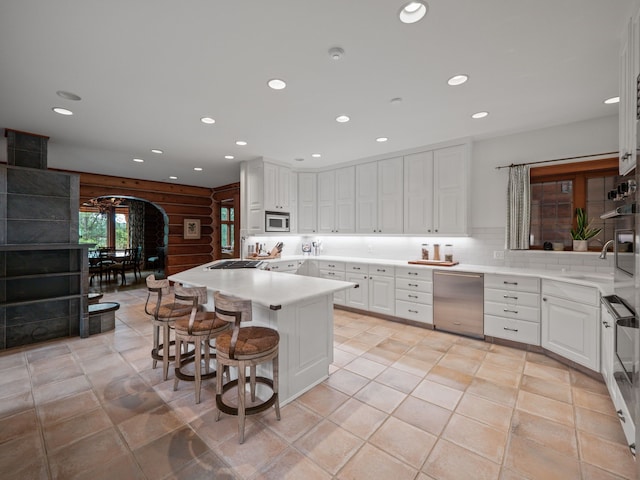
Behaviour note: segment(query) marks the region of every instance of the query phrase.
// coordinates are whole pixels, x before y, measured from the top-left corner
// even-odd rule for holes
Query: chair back
[[[196,302],[196,305],[203,305],[207,303],[208,299],[207,287],[185,287],[179,284],[174,284],[174,296],[176,300],[178,300],[189,303]]]
[[[146,282],[148,291],[148,295],[145,304],[145,311],[148,315],[152,315],[157,318],[158,313],[162,300],[162,295],[166,295],[170,293],[170,284],[168,279],[163,279],[157,280],[153,274],[146,277]],[[153,293],[157,294],[156,302],[153,311],[150,311],[149,306],[151,295]]]
[[[239,327],[239,322],[248,322],[252,321],[252,307],[251,300],[245,299],[224,294],[218,291],[214,292],[214,300],[215,310],[218,317],[223,320],[231,323],[235,323]]]

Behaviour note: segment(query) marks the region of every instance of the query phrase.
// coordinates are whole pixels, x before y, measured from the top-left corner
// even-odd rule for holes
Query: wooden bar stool
[[[230,323],[218,318],[214,312],[205,311],[201,308],[207,301],[207,287],[196,287],[188,288],[175,284],[174,291],[175,302],[187,302],[191,304],[190,315],[176,319],[174,325],[175,347],[176,354],[175,363],[175,370],[174,391],[177,390],[179,380],[195,381],[195,396],[196,404],[200,404],[201,381],[216,376],[216,370],[210,372],[211,347],[210,342],[223,332],[231,328]],[[194,361],[195,375],[186,374],[183,370],[183,366]],[[185,356],[180,354],[183,350],[183,344],[186,353],[188,343],[194,345],[194,354]],[[205,374],[202,374],[202,357],[204,353]],[[214,352],[213,357],[217,357]]]
[[[170,339],[170,331],[176,319],[191,314],[191,305],[183,304],[175,304],[175,302],[170,302],[162,303],[163,295],[168,295],[170,292],[170,284],[167,279],[157,280],[154,275],[149,275],[146,279],[148,294],[145,306],[145,312],[152,317],[153,333],[153,348],[151,352],[151,356],[153,360],[153,368],[156,368],[158,360],[162,361],[163,365],[163,379],[168,380],[168,374],[169,362],[175,360],[175,355],[170,355],[170,345],[175,345],[175,341]],[[156,302],[151,310],[152,303],[151,300],[152,294],[156,294]],[[162,332],[162,343],[160,343],[160,332]]]
[[[217,421],[221,412],[238,416],[239,430],[239,444],[244,442],[245,416],[259,413],[275,405],[276,417],[280,421],[280,414],[278,392],[278,361],[279,335],[276,330],[264,327],[240,327],[241,322],[252,321],[252,308],[251,301],[214,292],[215,311],[218,317],[233,324],[233,329],[220,334],[216,340],[217,371],[222,372],[225,367],[237,367],[238,378],[223,385],[223,375],[217,375],[216,391]],[[268,386],[272,391],[270,398],[256,405],[246,407],[246,380],[250,382],[251,397],[254,402],[256,383]],[[272,360],[273,379],[260,376],[256,376],[255,366]],[[224,393],[237,386],[237,406],[228,405],[223,400]],[[246,377],[246,368],[250,367],[250,377]]]

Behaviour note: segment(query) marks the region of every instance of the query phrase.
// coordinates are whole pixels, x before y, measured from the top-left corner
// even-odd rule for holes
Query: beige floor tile
[[[526,362],[524,372],[527,375],[539,378],[544,380],[562,383],[565,384],[570,384],[571,378],[568,370],[561,369],[538,363],[530,362]]]
[[[519,391],[516,408],[523,411],[560,423],[573,427],[575,423],[573,409],[571,405],[524,391]]]
[[[84,375],[64,380],[49,383],[39,386],[33,387],[33,394],[36,404],[41,404],[49,402],[73,395],[88,390],[92,387],[87,379]]]
[[[345,394],[323,384],[320,384],[298,398],[297,401],[308,408],[325,417],[335,410],[346,401],[350,398]]]
[[[296,402],[292,402],[281,408],[281,421],[277,420],[275,414],[271,411],[259,418],[260,421],[286,440],[287,442],[292,443],[313,428],[321,421],[323,417],[303,407]]]
[[[361,401],[386,413],[390,413],[406,398],[406,394],[387,386],[374,381],[368,384],[356,393],[354,397]]]
[[[103,377],[99,382],[95,377],[91,379],[94,391],[100,400],[105,401],[110,401],[126,395],[145,391],[149,389],[149,385],[138,375],[133,373],[127,374],[107,380]]]
[[[350,399],[328,417],[332,421],[351,433],[361,438],[366,439],[370,437],[386,419],[388,415],[380,410],[358,400],[354,398]]]
[[[89,390],[62,399],[40,405],[38,405],[37,409],[40,420],[45,425],[58,422],[67,418],[90,411],[100,406],[99,402],[93,391]]]
[[[49,452],[59,449],[79,440],[97,433],[108,428],[112,428],[114,426],[106,414],[102,409],[98,408],[44,427],[43,431],[46,445]]]
[[[626,446],[627,442],[619,419],[609,415],[604,414],[591,410],[580,407],[575,407],[576,429],[598,436],[615,443],[619,443]]]
[[[103,405],[105,410],[115,425],[116,425],[139,414],[142,414],[150,410],[160,407],[163,403],[162,399],[152,390],[145,391],[136,393],[118,398],[110,401],[106,401]]]
[[[582,480],[620,480],[624,478],[614,474],[601,469],[597,467],[584,462],[581,463],[582,473]]]
[[[347,364],[344,368],[363,377],[370,379],[374,378],[384,371],[387,367],[385,365],[360,357]]]
[[[486,352],[490,350],[491,344],[484,341],[480,339],[470,337],[455,335],[453,335],[455,339],[454,345],[460,345],[473,348],[478,350],[482,350]]]
[[[579,388],[604,395],[608,395],[608,391],[606,386],[602,380],[597,380],[578,371],[573,369],[569,371],[571,379],[571,386]]]
[[[70,350],[69,346],[63,343],[49,343],[51,344],[33,345],[29,346],[27,351],[25,353],[28,364],[44,359],[53,359],[56,357],[69,354]]]
[[[364,441],[335,424],[326,420],[321,422],[318,426],[295,442],[294,446],[320,466],[332,474],[336,473],[364,443]]]
[[[339,480],[364,479],[378,479],[413,480],[418,472],[384,452],[373,446],[365,444],[349,461],[339,473],[336,478]]]
[[[42,457],[36,458],[32,461],[28,463],[20,465],[17,469],[10,471],[3,471],[2,476],[3,480],[23,480],[27,479],[32,480],[49,480],[50,478],[47,460],[43,455]]]
[[[572,393],[571,388],[568,384],[559,382],[546,380],[535,376],[530,376],[525,374],[522,378],[521,387],[522,390],[566,403],[572,403]]]
[[[112,480],[116,479],[123,480],[146,480],[147,478],[138,465],[132,453],[116,456],[104,464],[100,463],[82,472],[73,479],[80,480]]]
[[[432,350],[438,351],[444,353],[448,351],[455,342],[455,337],[452,335],[437,332],[433,331],[431,335],[427,336],[420,341],[418,345],[427,347]]]
[[[27,364],[25,353],[20,351],[14,350],[6,351],[0,354],[0,371],[20,366],[26,366]]]
[[[30,391],[2,398],[0,398],[0,418],[11,416],[24,411],[34,408],[34,403],[31,391]]]
[[[499,354],[511,356],[522,360],[526,358],[527,352],[523,350],[519,349],[498,344],[491,344],[489,348],[489,352],[499,353]]]
[[[412,347],[412,348],[406,352],[405,356],[411,357],[417,360],[430,363],[436,363],[441,359],[445,352],[436,349],[429,345],[423,345],[422,343]]]
[[[211,448],[216,448],[222,443],[229,441],[234,436],[237,438],[239,428],[237,417],[222,414],[219,421],[216,421],[217,411],[213,410],[203,414],[189,424],[202,440]],[[260,420],[258,415],[247,416],[245,422],[245,433]],[[263,423],[263,429],[269,428]]]
[[[0,472],[15,472],[24,469],[29,465],[37,461],[37,458],[45,458],[45,450],[39,429],[35,429],[25,434],[8,441],[0,443]]]
[[[454,413],[450,420],[441,437],[466,449],[474,452],[496,463],[501,464],[506,446],[508,436],[506,431],[496,429],[467,417]]]
[[[32,376],[36,376],[45,371],[63,369],[67,369],[77,365],[75,358],[71,352],[67,351],[66,353],[50,358],[42,358],[29,362],[28,366]]]
[[[531,352],[526,352],[526,361],[531,362],[569,371],[570,367],[556,360],[541,353]]]
[[[475,360],[479,365],[485,357],[488,352],[483,349],[477,349],[475,340],[472,344],[468,345],[463,344],[459,343],[454,344],[448,351],[448,354],[462,355],[471,359]]]
[[[390,416],[387,421],[375,432],[369,440],[369,443],[375,445],[381,450],[397,458],[415,468],[419,469],[423,464],[431,450],[437,441],[437,437],[407,423]]]
[[[0,419],[0,444],[21,436],[32,433],[38,430],[39,424],[35,409],[29,409],[16,414],[12,416]]]
[[[582,431],[578,431],[578,441],[581,459],[585,462],[622,477],[632,479],[636,474],[636,465],[627,445],[609,442],[597,436]]]
[[[339,369],[339,370],[331,374],[328,379],[323,383],[348,395],[353,395],[370,381],[369,379],[345,369]]]
[[[505,431],[509,429],[513,411],[512,407],[496,403],[470,393],[465,393],[461,399],[456,409],[456,413],[463,415],[497,429]]]
[[[462,395],[461,391],[451,388],[429,380],[423,380],[412,393],[413,396],[432,403],[450,410],[454,410]]]
[[[165,434],[184,426],[184,422],[166,405],[163,405],[158,408],[141,413],[118,424],[117,427],[123,436],[129,447],[133,450],[146,444]]]
[[[173,474],[164,478],[167,480],[234,480],[238,478],[233,471],[233,469],[229,466],[212,451],[208,451],[190,462]]]
[[[480,366],[476,373],[476,377],[482,378],[486,380],[513,388],[518,388],[521,380],[521,374],[518,370],[513,370],[500,368],[494,365],[485,363]]]
[[[14,397],[20,395],[27,394],[31,395],[32,388],[32,384],[29,377],[28,373],[25,373],[23,378],[16,379],[8,382],[4,384],[0,385],[0,402],[3,398],[7,398]],[[26,368],[19,367],[19,370],[27,372]]]
[[[64,367],[47,370],[41,370],[31,375],[33,385],[36,386],[44,385],[49,383],[64,380],[85,375],[82,369],[76,362],[69,362],[69,365]]]
[[[474,375],[481,365],[481,361],[470,357],[453,353],[452,354],[451,350],[438,360],[437,366],[445,367],[468,375]],[[469,350],[474,350],[469,347],[458,347],[461,348],[466,348]],[[484,354],[484,352],[479,350],[475,350],[481,353]]]
[[[522,474],[527,478],[551,480],[558,480],[579,479],[581,474],[579,461],[576,457],[563,455],[553,449],[545,447],[533,441],[523,437],[517,436],[511,436],[506,456],[504,465],[510,469]]]
[[[517,410],[514,413],[511,424],[511,435],[520,437],[536,443],[546,448],[548,448],[560,454],[577,458],[578,454],[576,435],[575,429],[571,427],[544,418],[521,411]]]
[[[440,439],[432,450],[427,460],[422,468],[423,472],[435,479],[442,480],[459,480],[463,479],[486,480],[494,480],[498,478],[500,466],[481,456],[474,453],[446,440]]]
[[[490,364],[499,368],[504,368],[514,370],[520,370],[524,367],[525,361],[523,358],[517,358],[512,355],[506,355],[502,353],[493,352],[489,350],[484,358],[483,363]]]
[[[404,393],[410,393],[418,384],[421,380],[421,378],[410,373],[394,368],[388,368],[375,379],[376,382],[386,385]]]
[[[510,469],[503,467],[500,474],[499,480],[530,480],[530,477],[526,477],[523,475]]]
[[[385,339],[377,345],[378,348],[384,350],[398,354],[403,354],[407,352],[413,345],[413,344],[398,338],[392,338],[387,338]],[[394,331],[393,335],[397,335],[401,332],[396,332]]]
[[[203,455],[208,449],[205,443],[188,427],[184,427],[173,431],[135,450],[134,454],[138,464],[147,478],[163,478],[170,474],[174,474],[179,471],[188,463]]]
[[[341,344],[337,348],[339,349],[355,355],[359,356],[363,354],[373,346],[358,341],[357,338],[359,337],[355,337]]]
[[[412,374],[420,377],[424,377],[436,363],[435,361],[431,362],[420,360],[416,358],[404,355],[404,356],[390,366],[394,368],[405,371]]]
[[[331,480],[332,476],[306,457],[296,450],[292,448],[288,448],[282,455],[277,458],[265,468],[256,476],[251,480],[297,480],[301,479],[308,480]]]
[[[382,349],[378,346],[375,347],[373,347],[362,355],[362,359],[363,358],[388,366],[392,364],[402,357],[403,354],[387,350]]]
[[[452,414],[450,410],[412,396],[408,396],[406,400],[393,412],[393,416],[434,435],[440,435]]]
[[[386,339],[384,336],[376,335],[368,331],[360,333],[357,337],[357,341],[368,345],[372,347],[376,346]]]
[[[577,406],[593,410],[598,412],[617,417],[616,410],[612,401],[608,395],[604,395],[579,388],[572,388],[573,404]]]
[[[429,372],[426,376],[426,379],[445,385],[458,390],[463,391],[470,385],[474,377],[465,373],[445,367],[440,364],[436,364]]]
[[[338,366],[343,367],[355,359],[357,355],[341,350],[338,348],[334,348],[334,355],[333,364]]]

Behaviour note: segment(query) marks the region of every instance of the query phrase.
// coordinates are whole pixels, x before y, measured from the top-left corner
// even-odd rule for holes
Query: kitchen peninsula
[[[223,293],[252,300],[254,323],[277,329],[280,335],[279,368],[279,389],[281,404],[286,404],[328,377],[329,367],[333,360],[333,293],[355,287],[355,283],[295,275],[291,275],[256,269],[208,269],[214,262],[169,276],[169,280],[191,286],[205,286],[211,292],[218,290]],[[213,309],[212,294],[207,308]]]

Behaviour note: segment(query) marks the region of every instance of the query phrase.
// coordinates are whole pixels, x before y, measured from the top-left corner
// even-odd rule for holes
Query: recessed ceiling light
[[[232,155],[227,155],[223,158],[230,160],[233,160],[235,157]]]
[[[81,100],[81,97],[71,92],[58,90],[56,93],[59,97],[66,99],[66,100],[79,101]]]
[[[311,156],[314,158],[321,158],[321,154],[317,153],[313,153]]]
[[[304,161],[304,158],[295,158],[295,161],[300,162]]]
[[[194,171],[201,171],[204,169],[201,167],[194,167]]]
[[[164,153],[163,150],[157,149],[151,149],[151,152],[157,154],[162,154]]]
[[[55,107],[51,109],[56,113],[60,114],[61,115],[69,116],[73,115],[73,112],[67,109],[59,107]]]
[[[410,24],[415,23],[421,20],[426,14],[428,10],[428,6],[425,0],[418,0],[416,1],[412,1],[404,5],[401,9],[398,14],[400,21],[406,24]]]
[[[386,137],[378,137],[377,139],[376,137],[376,142],[383,143],[383,142],[387,142],[388,140],[388,138]]]
[[[287,83],[283,80],[279,79],[272,79],[268,81],[268,86],[273,89],[276,90],[281,90],[285,88]]]
[[[468,79],[468,75],[462,74],[458,74],[448,79],[447,83],[451,86],[457,86],[465,83]]]
[[[337,61],[337,60],[341,60],[345,53],[343,49],[339,47],[331,47],[328,52],[331,59]]]
[[[203,117],[199,120],[203,123],[206,124],[214,124],[216,120],[210,117]]]
[[[403,99],[400,97],[395,97],[390,100],[390,103],[395,105],[401,103]]]
[[[350,117],[346,115],[341,115],[337,117],[336,118],[335,120],[340,123],[345,123],[350,121]]]
[[[479,119],[484,118],[488,116],[488,112],[484,111],[483,111],[472,114],[471,117],[474,119]]]
[[[144,159],[138,158],[133,158],[133,161],[139,163],[143,163],[144,161]]]
[[[617,97],[612,97],[605,100],[604,101],[605,104],[614,104],[619,103],[620,99],[620,97],[616,96]]]
[[[176,176],[169,176],[169,179],[173,180],[177,180],[179,178]]]
[[[241,146],[246,146],[247,144],[247,142],[245,141],[239,140],[235,142],[236,145]]]

